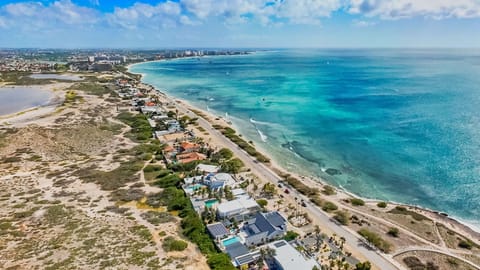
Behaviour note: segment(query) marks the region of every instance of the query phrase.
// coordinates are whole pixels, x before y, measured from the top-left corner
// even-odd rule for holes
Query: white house
[[[234,218],[238,220],[242,219],[246,216],[256,213],[260,208],[256,201],[248,197],[241,197],[234,200],[218,204],[217,207],[218,218],[223,219],[227,219]]]
[[[220,168],[219,166],[203,164],[198,164],[196,168],[197,171],[207,173],[216,173],[218,172]]]
[[[310,258],[302,254],[291,245],[284,240],[281,240],[268,244],[268,247],[275,250],[274,261],[276,269],[287,270],[296,270],[301,269],[310,270],[314,268],[321,269],[320,265],[312,258]]]

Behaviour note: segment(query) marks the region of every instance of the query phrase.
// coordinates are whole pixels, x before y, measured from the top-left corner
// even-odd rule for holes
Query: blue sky
[[[178,0],[174,1],[128,0],[117,1],[111,0],[43,0],[21,1],[0,0],[0,47],[90,48],[95,47],[134,48],[213,47],[253,47],[257,48],[300,47],[330,48],[361,47],[480,47],[480,0]]]

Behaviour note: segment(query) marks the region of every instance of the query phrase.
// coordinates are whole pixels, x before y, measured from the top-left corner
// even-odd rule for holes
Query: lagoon
[[[0,115],[6,115],[11,114],[25,110],[34,107],[47,105],[53,96],[51,92],[47,90],[41,88],[33,87],[25,87],[20,86],[16,87],[0,87]]]
[[[76,81],[80,81],[84,79],[80,77],[75,75],[57,74],[33,74],[29,76],[31,77],[29,78],[38,79],[50,79],[61,80]]]

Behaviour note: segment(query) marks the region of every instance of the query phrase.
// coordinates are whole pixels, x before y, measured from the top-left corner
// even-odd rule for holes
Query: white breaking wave
[[[249,121],[253,124],[256,125],[256,124],[263,125],[270,125],[273,123],[264,122],[255,120],[252,118],[251,117]]]
[[[257,124],[260,123],[256,121],[252,118],[250,118],[250,121],[256,130],[260,137],[263,142],[266,142],[268,138],[263,132],[258,129]]]
[[[263,134],[257,127],[256,129],[257,131],[260,136],[261,140],[264,142],[266,142],[268,138],[265,134]]]

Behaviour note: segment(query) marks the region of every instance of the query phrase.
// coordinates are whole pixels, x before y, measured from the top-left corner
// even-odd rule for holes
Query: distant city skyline
[[[348,48],[431,47],[475,48],[480,47],[480,0],[300,0],[212,0],[142,1],[86,0],[72,1],[68,0],[52,1],[48,0],[20,1],[2,0],[0,4],[0,47],[21,48],[187,48]]]

